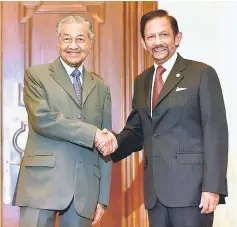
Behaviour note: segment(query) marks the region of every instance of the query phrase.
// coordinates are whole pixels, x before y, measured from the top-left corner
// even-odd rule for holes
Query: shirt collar
[[[60,56],[60,60],[64,67],[68,75],[70,76],[71,74],[75,69],[75,67],[72,67],[63,61],[63,60]],[[83,74],[83,64],[80,64],[82,65],[77,68],[80,72],[82,76]]]
[[[170,72],[172,69],[174,65],[178,55],[177,56],[177,52],[175,52],[171,58],[163,64],[162,65],[166,70],[166,71]],[[155,72],[156,70],[158,66],[159,65],[154,62]]]

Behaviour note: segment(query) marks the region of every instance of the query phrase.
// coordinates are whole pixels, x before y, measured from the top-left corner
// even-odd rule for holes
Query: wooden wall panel
[[[123,41],[124,33],[123,15],[124,13],[124,3],[120,1],[116,2],[106,2],[106,12],[105,23],[101,25],[100,34],[100,75],[107,83],[110,87],[111,91],[112,103],[112,116],[113,130],[118,133],[122,128],[124,123],[124,119],[123,115],[124,105],[123,99],[124,95],[124,76],[125,78],[124,69],[124,39]],[[113,164],[112,175],[111,189],[110,198],[110,206],[107,213],[102,221],[102,226],[109,226],[105,224],[110,222],[110,226],[117,227],[126,227],[125,212],[125,200],[124,195],[125,193],[123,185],[123,175],[121,163],[117,163]]]
[[[56,37],[55,33],[56,27],[56,23],[63,17],[75,13],[79,14],[83,17],[91,21],[94,29],[94,40],[92,50],[90,54],[85,61],[85,65],[87,69],[94,72],[99,73],[99,59],[94,56],[98,56],[99,50],[99,25],[104,22],[104,2],[98,2],[100,1],[96,2],[25,2],[19,2],[20,6],[19,7],[20,23],[24,24],[25,63],[25,69],[30,65],[40,64],[46,62],[52,62],[58,55],[57,49],[55,44],[56,42]],[[38,53],[37,55],[34,53]]]
[[[140,33],[140,20],[143,14],[147,12],[152,10],[157,9],[157,2],[149,1],[145,2],[141,1],[137,2],[125,2],[125,11],[124,15],[125,31],[124,37],[125,43],[124,47],[125,63],[125,97],[124,101],[125,105],[125,120],[131,111],[133,90],[133,86],[135,78],[139,74],[153,63],[151,58],[144,50],[140,42],[141,38]],[[143,189],[144,185],[143,180],[143,172],[144,168],[143,157],[143,151],[140,151],[129,156],[124,162],[123,167],[124,177],[123,181],[125,185],[126,191],[125,197],[126,211],[126,218],[127,226],[132,227],[142,226],[147,227],[149,226],[146,212],[144,208],[144,202]]]

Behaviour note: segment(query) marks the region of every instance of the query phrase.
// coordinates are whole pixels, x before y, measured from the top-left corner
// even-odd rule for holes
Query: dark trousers
[[[20,223],[19,227],[54,227],[55,223],[55,220],[57,211],[52,210],[48,210],[38,209],[27,207],[21,207],[20,210]],[[62,211],[59,211],[59,227],[91,227],[92,221],[92,220],[82,217],[78,215],[75,209],[74,202],[72,201],[68,208]]]
[[[188,207],[172,208],[164,206],[158,199],[155,205],[152,209],[148,210],[148,215],[149,219],[150,227],[212,227],[213,223],[214,214],[213,213],[207,214],[201,214],[201,209],[198,207]]]

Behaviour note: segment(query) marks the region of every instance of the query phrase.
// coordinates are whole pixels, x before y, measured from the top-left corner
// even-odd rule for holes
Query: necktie
[[[81,74],[79,70],[77,69],[75,69],[71,74],[71,75],[73,78],[73,85],[79,101],[79,102],[81,106],[82,100],[82,87],[80,79]]]
[[[155,78],[153,89],[152,105],[152,109],[154,109],[156,102],[161,91],[164,84],[162,77],[162,75],[166,70],[163,66],[159,65],[157,68]]]

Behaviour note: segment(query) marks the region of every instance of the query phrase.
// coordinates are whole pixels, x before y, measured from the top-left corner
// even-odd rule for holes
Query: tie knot
[[[79,78],[81,74],[79,70],[76,68],[71,74],[72,77]]]
[[[156,73],[157,75],[161,75],[167,70],[161,65],[160,65],[157,67],[157,71]]]

